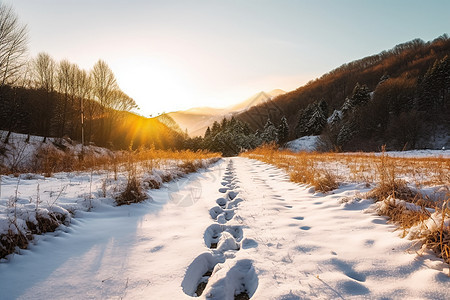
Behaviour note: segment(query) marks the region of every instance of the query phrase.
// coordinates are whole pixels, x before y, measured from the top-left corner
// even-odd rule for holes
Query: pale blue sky
[[[106,61],[114,72],[122,89],[136,100],[141,109],[139,113],[146,115],[198,106],[225,106],[241,101],[259,91],[279,88],[290,91],[344,63],[389,49],[398,44],[417,38],[428,41],[450,31],[450,1],[385,0],[381,1],[347,0],[336,1],[252,0],[157,1],[109,0],[9,0],[23,23],[28,24],[30,36],[30,55],[35,56],[38,52],[45,51],[58,60],[66,58],[88,70],[100,58]]]

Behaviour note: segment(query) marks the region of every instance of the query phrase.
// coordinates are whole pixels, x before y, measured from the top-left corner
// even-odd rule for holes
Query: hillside
[[[241,102],[224,108],[198,107],[182,111],[170,112],[167,115],[173,118],[183,130],[187,129],[189,136],[193,137],[198,136],[203,136],[207,127],[212,125],[215,121],[219,121],[225,117],[228,118],[235,114],[244,112],[254,106],[266,103],[268,101],[276,97],[285,93],[286,92],[280,89],[276,89],[269,92],[262,91]]]
[[[149,146],[153,145],[157,148],[180,148],[182,141],[181,134],[155,118],[147,118],[125,110],[121,107],[106,107],[98,101],[87,98],[83,99],[84,107],[83,113],[80,108],[81,99],[73,95],[66,95],[55,91],[49,92],[38,88],[7,86],[0,87],[0,129],[6,132],[2,137],[1,142],[8,143],[11,132],[42,136],[44,140],[48,138],[69,138],[75,141],[81,141],[82,124],[80,118],[83,115],[84,135],[85,144],[93,144],[114,149],[127,149],[131,147]]]
[[[304,136],[321,134],[329,148],[338,148],[344,150],[377,150],[385,143],[389,149],[397,150],[419,148],[441,148],[450,146],[449,102],[450,94],[450,39],[446,34],[430,42],[425,42],[419,39],[398,45],[389,50],[345,64],[293,91],[279,96],[270,104],[259,104],[237,115],[236,118],[249,124],[253,130],[263,128],[268,117],[278,126],[282,116],[286,116],[290,130],[289,140]],[[341,116],[333,120],[328,119],[335,111],[334,116]]]

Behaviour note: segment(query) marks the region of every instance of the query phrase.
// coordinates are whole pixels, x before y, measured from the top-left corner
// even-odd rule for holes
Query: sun
[[[145,116],[154,116],[164,112],[168,112],[182,109],[191,106],[188,104],[194,101],[192,84],[186,74],[180,67],[162,60],[156,60],[149,58],[144,58],[132,58],[128,59],[122,63],[116,64],[112,67],[120,87],[122,90],[135,100],[140,109],[138,113]]]

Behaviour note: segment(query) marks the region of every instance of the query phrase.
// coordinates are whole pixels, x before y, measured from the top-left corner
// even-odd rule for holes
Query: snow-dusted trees
[[[233,117],[228,120],[225,117],[220,123],[215,121],[212,126],[207,128],[203,139],[195,138],[187,141],[188,146],[194,149],[207,149],[216,152],[220,152],[227,156],[231,156],[236,155],[242,151],[254,148],[259,145],[259,139],[256,135],[252,133],[247,123],[241,122]]]
[[[0,87],[1,87],[7,84],[14,84],[20,75],[21,69],[26,63],[25,56],[27,49],[27,43],[28,41],[26,25],[22,25],[12,7],[4,3],[0,3]]]
[[[296,127],[296,131],[297,137],[300,137],[310,135],[317,135],[321,133],[327,123],[327,107],[326,102],[322,100],[322,101],[313,103],[309,105],[303,110],[300,111],[299,115],[299,119]]]
[[[277,142],[278,137],[278,133],[277,129],[270,119],[269,117],[260,136],[262,143],[266,143],[267,144],[273,142]]]
[[[357,107],[366,104],[370,99],[370,92],[367,86],[365,85],[361,85],[357,83],[353,90],[353,92],[350,98],[346,98],[346,99],[341,109],[341,111],[345,114],[349,113]]]
[[[284,144],[288,141],[289,137],[289,126],[287,120],[285,116],[283,116],[277,129],[277,141],[279,145],[283,145]]]

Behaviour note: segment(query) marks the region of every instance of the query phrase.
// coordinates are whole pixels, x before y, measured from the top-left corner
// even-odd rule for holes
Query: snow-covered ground
[[[419,150],[397,151],[389,151],[385,152],[386,155],[394,157],[414,157],[418,158],[423,157],[437,157],[450,158],[450,150],[448,149],[436,150],[426,149],[422,149],[424,150]],[[379,153],[374,153],[377,155],[381,155],[382,153],[377,152]]]
[[[69,139],[49,138],[46,139],[45,143],[43,142],[44,138],[40,136],[36,136],[17,133],[11,133],[8,144],[3,143],[8,133],[8,132],[0,130],[0,151],[5,153],[4,155],[0,155],[0,171],[2,167],[9,169],[13,169],[19,172],[26,170],[31,170],[38,160],[36,156],[40,150],[46,150],[62,152],[62,147],[68,150],[75,156],[80,155],[82,151],[87,155],[94,157],[105,157],[114,153],[106,148],[99,147],[92,145],[82,147],[81,143],[74,142]]]
[[[290,182],[285,172],[262,162],[245,158],[231,158],[214,165],[205,170],[170,183],[161,189],[147,191],[150,199],[142,203],[118,207],[111,206],[106,199],[99,196],[92,212],[79,211],[69,226],[63,226],[55,232],[38,236],[28,250],[23,250],[0,262],[0,287],[2,299],[188,299],[205,287],[200,298],[219,299],[233,299],[236,294],[246,293],[254,299],[361,299],[446,299],[450,298],[448,265],[431,253],[426,251],[420,256],[415,252],[411,241],[401,238],[393,225],[387,224],[386,219],[371,212],[372,202],[357,197],[368,190],[365,184],[346,184],[329,194],[314,194],[310,188]],[[76,200],[85,198],[78,182],[83,180],[74,176],[58,201],[77,204]],[[47,187],[43,181],[40,193],[58,195],[63,188],[55,178]],[[24,186],[18,189],[23,202],[32,196],[33,187],[27,193]],[[102,183],[98,182],[94,190],[102,190]],[[4,183],[3,192],[10,186]]]
[[[307,151],[308,152],[316,151],[319,145],[320,137],[321,136],[306,136],[287,142],[284,148],[293,152]]]
[[[284,149],[289,150],[293,152],[300,152],[304,151],[309,152],[318,151],[320,147],[320,136],[306,136],[290,141],[285,145]],[[387,151],[383,154],[394,157],[427,157],[434,156],[432,157],[441,156],[446,158],[450,158],[450,149],[443,148],[439,150],[425,149],[418,150],[398,151]],[[374,155],[381,155],[381,152],[375,152]],[[374,153],[368,152],[366,154],[372,154]]]

